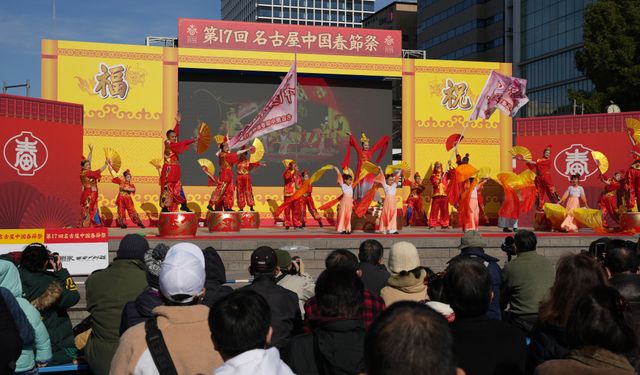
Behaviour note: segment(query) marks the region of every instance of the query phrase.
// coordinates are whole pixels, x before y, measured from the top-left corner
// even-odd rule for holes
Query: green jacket
[[[510,311],[516,315],[533,315],[538,313],[539,304],[553,284],[555,276],[554,268],[549,260],[535,251],[522,252],[513,260],[505,265],[503,272],[503,285],[502,298],[510,304]]]
[[[106,269],[94,272],[85,282],[86,290],[87,308],[92,318],[92,332],[85,348],[85,357],[95,375],[109,374],[110,364],[118,345],[120,323],[122,312],[126,303],[134,300],[147,286],[144,262],[140,260],[124,259],[115,259],[113,263]]]
[[[13,263],[4,260],[0,260],[0,286],[5,288],[11,292],[16,299],[18,304],[24,313],[33,329],[35,334],[35,341],[34,345],[28,347],[24,346],[21,355],[16,363],[16,372],[22,372],[32,370],[35,366],[35,361],[42,362],[47,362],[52,358],[51,344],[47,330],[41,319],[40,313],[25,299],[22,296],[22,287],[19,272]]]
[[[56,272],[46,271],[31,272],[20,266],[20,277],[22,282],[23,296],[39,311],[50,338],[53,355],[50,365],[71,363],[77,356],[77,351],[74,340],[71,321],[66,310],[79,302],[80,296],[77,287],[68,271],[64,268]]]

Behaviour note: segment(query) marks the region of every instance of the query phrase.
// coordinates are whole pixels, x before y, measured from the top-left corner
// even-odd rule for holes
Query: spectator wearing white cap
[[[199,303],[205,291],[205,261],[201,249],[191,243],[178,243],[170,248],[162,264],[159,279],[160,289],[165,305],[156,307],[153,311],[154,317],[129,329],[122,335],[118,348],[111,364],[110,374],[209,374],[224,362],[211,343],[208,320],[209,308]]]
[[[399,242],[392,245],[390,250],[388,263],[391,274],[387,282],[387,286],[382,289],[380,293],[387,307],[395,302],[404,300],[415,301],[423,301],[428,299],[427,294],[427,272],[421,265],[419,255],[415,246],[408,242]]]

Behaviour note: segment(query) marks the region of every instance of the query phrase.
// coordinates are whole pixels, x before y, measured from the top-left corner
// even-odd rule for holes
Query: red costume
[[[617,224],[620,218],[618,211],[618,200],[617,193],[621,186],[621,182],[617,180],[613,177],[608,179],[602,175],[600,177],[605,184],[604,190],[601,194],[599,201],[599,206],[602,212],[602,216],[604,221],[604,225],[607,226],[606,222],[607,218],[607,214],[611,215],[611,216]]]
[[[430,214],[429,219],[429,226],[434,227],[439,226],[444,227],[448,227],[450,218],[449,211],[449,200],[446,193],[448,182],[449,184],[449,174],[441,171],[439,172],[434,171],[431,176],[430,179],[433,189]]]
[[[351,133],[349,140],[349,146],[342,163],[343,169],[349,167],[350,157],[350,151],[352,146],[358,155],[357,167],[355,172],[354,181],[358,181],[361,171],[362,165],[366,162],[370,162],[377,151],[380,151],[378,155],[375,159],[375,164],[379,163],[384,155],[388,146],[390,138],[388,136],[384,136],[371,147],[367,150],[364,150]],[[375,175],[370,174],[359,182],[354,191],[354,200],[358,200],[362,198],[366,192],[373,188]],[[362,143],[368,143],[368,139],[363,133],[361,140]]]
[[[234,190],[232,166],[238,162],[238,157],[236,153],[221,150],[218,155],[220,172],[216,189],[209,203],[213,207],[217,209],[222,208],[225,210],[232,210],[233,206],[233,196]]]
[[[284,213],[284,221],[285,227],[301,227],[302,225],[301,219],[302,217],[301,203],[299,199],[286,207]],[[283,174],[284,184],[284,201],[293,196],[300,183],[300,178],[296,171],[290,167],[288,167]]]
[[[125,221],[127,212],[133,222],[143,228],[143,224],[135,210],[132,195],[135,194],[136,189],[134,184],[123,179],[119,178],[113,178],[111,182],[119,185],[119,192],[116,200],[117,212],[118,216],[117,221],[118,225],[122,227],[126,227]]]
[[[322,227],[321,217],[316,209],[314,200],[312,194],[313,187],[310,185],[307,191],[300,199],[299,207],[300,205],[301,216],[303,224],[305,223],[306,213],[307,209],[311,215],[319,224]]]
[[[551,203],[557,203],[560,199],[551,178],[552,159],[543,156],[542,158],[538,159],[534,162],[528,162],[527,165],[530,169],[535,171],[536,175],[535,180],[535,184],[537,191],[537,196],[536,200],[538,209],[541,210],[544,205],[546,196]],[[551,149],[547,148],[545,151]]]
[[[423,183],[410,182],[410,192],[409,196],[406,201],[407,207],[407,221],[408,225],[413,226],[422,226],[427,225],[427,220],[424,208],[423,200],[422,195],[425,190],[425,187]]]
[[[98,227],[102,225],[95,222],[95,217],[98,209],[97,205],[98,195],[97,182],[101,179],[101,174],[100,170],[91,171],[83,169],[80,174],[80,178],[83,189],[80,202],[81,206],[81,218],[79,226],[83,228],[90,227]]]
[[[243,210],[246,204],[253,210],[254,205],[255,205],[253,196],[251,178],[249,172],[260,165],[260,163],[251,163],[248,159],[244,159],[237,162],[236,173],[236,182],[237,186],[236,188],[237,204],[239,209]]]
[[[179,160],[179,155],[185,151],[195,140],[192,139],[176,142],[171,141],[167,139],[164,143],[164,162],[160,177],[161,192],[160,201],[160,206],[170,212],[176,212],[180,204],[186,203],[186,199],[181,194],[181,172]],[[180,123],[178,121],[173,130],[178,137],[179,135]]]
[[[630,210],[637,206],[637,201],[640,197],[640,160],[635,160],[632,164],[627,171],[625,176],[626,184],[625,186],[627,194],[628,200],[627,205],[627,209]]]

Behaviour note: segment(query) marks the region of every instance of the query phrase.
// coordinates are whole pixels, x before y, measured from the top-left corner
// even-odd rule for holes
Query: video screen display
[[[359,142],[362,132],[366,133],[372,145],[381,137],[392,133],[392,98],[391,83],[380,78],[364,78],[309,76],[298,74],[298,123],[290,127],[261,137],[265,152],[261,162],[268,165],[252,170],[252,179],[254,186],[282,186],[283,159],[296,159],[301,171],[306,169],[311,173],[326,164],[340,165],[348,147],[348,132],[352,133]],[[254,118],[273,95],[285,74],[187,69],[179,69],[179,109],[182,115],[180,139],[192,137],[198,124],[203,121],[209,125],[212,135],[228,133],[231,137]],[[217,175],[217,146],[213,140],[210,148],[202,156],[188,150],[181,157],[183,185],[207,185],[207,178],[200,169],[196,159],[205,158],[214,162]],[[335,186],[335,178],[327,176],[316,183],[315,186]],[[382,167],[392,162],[390,146],[381,162]],[[356,154],[351,152],[351,167],[355,172]]]

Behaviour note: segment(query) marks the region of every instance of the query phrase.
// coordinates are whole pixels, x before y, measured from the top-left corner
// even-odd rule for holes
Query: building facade
[[[592,91],[594,86],[576,67],[575,54],[583,48],[583,20],[585,7],[596,0],[514,0],[514,14],[521,16],[514,18],[514,25],[518,35],[514,36],[514,74],[527,79],[527,94],[530,100],[529,104],[523,108],[522,116],[527,117],[566,114],[573,113],[573,103],[569,98],[569,91]]]
[[[363,20],[363,27],[373,29],[380,29],[401,30],[402,34],[402,48],[406,50],[413,50],[417,49],[417,1],[396,1],[389,4]]]
[[[375,0],[221,0],[221,16],[223,20],[292,24],[323,26],[356,27],[362,27],[362,21],[374,13]]]
[[[512,17],[512,7],[504,0],[418,0],[417,19],[417,35],[418,49],[425,50],[428,58],[438,59],[488,61],[494,61],[499,62],[510,61],[510,49],[512,32],[509,21]]]

